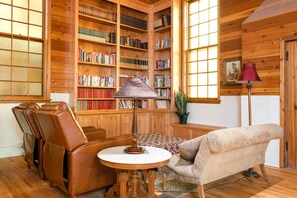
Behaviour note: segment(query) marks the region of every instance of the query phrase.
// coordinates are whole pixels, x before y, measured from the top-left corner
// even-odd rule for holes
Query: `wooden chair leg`
[[[168,174],[164,173],[162,175],[162,181],[163,179],[162,184],[162,189],[165,191],[167,188],[167,175]]]
[[[197,188],[198,188],[198,192],[199,198],[205,198],[204,189],[203,185],[198,185]]]
[[[270,184],[271,182],[269,178],[265,169],[264,164],[260,164],[260,169],[264,178],[266,182]]]

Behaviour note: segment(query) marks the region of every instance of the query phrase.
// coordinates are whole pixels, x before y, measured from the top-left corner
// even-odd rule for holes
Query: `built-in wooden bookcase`
[[[179,61],[180,39],[179,18],[180,0],[162,0],[152,5],[136,0],[76,0],[75,23],[75,29],[76,33],[74,46],[76,59],[75,64],[75,84],[73,105],[77,120],[83,126],[91,125],[95,127],[101,127],[107,129],[107,137],[128,133],[131,131],[132,115],[131,103],[127,100],[114,99],[113,96],[129,78],[135,76],[141,78],[151,87],[162,93],[158,90],[167,90],[168,94],[157,100],[144,100],[139,103],[138,118],[139,133],[158,133],[171,134],[169,125],[175,121],[175,117],[170,115],[175,115],[173,96],[174,90],[177,90],[180,85]],[[95,76],[104,77],[108,79],[113,79],[113,84],[95,84],[96,80],[89,80],[89,83],[83,83],[85,78],[92,78],[87,76]],[[168,84],[160,86],[154,84],[154,78],[158,76],[166,76]],[[159,19],[163,20],[164,26],[154,29],[154,21]],[[109,61],[98,61],[98,56],[109,56]],[[164,44],[158,49],[156,43],[163,40]],[[162,65],[156,66],[156,63],[162,61]],[[170,22],[174,20],[179,20],[172,24]],[[178,5],[174,10],[173,5]],[[165,105],[165,109],[160,108]]]
[[[112,98],[116,90],[116,56],[117,46],[116,42],[117,26],[117,4],[111,2],[100,0],[93,1],[89,0],[79,0],[77,3],[77,24],[76,28],[77,34],[77,61],[76,59],[77,67],[77,74],[76,101],[74,105],[76,111],[91,110],[116,109],[116,100]]]
[[[120,8],[120,64],[119,62],[120,74],[119,79],[120,81],[119,86],[121,87],[129,78],[133,77],[137,77],[141,79],[146,83],[149,84],[148,71],[149,71],[148,48],[148,18],[149,14],[137,10],[123,5],[121,5]],[[131,101],[127,100],[119,100],[119,109],[128,109],[132,107]],[[144,100],[140,101],[138,107],[141,108],[148,108],[148,101]]]
[[[168,3],[168,5],[165,5],[164,8],[153,13],[154,24],[153,28],[154,28],[154,58],[153,62],[154,62],[153,72],[154,70],[153,85],[160,98],[155,101],[155,107],[158,109],[171,109],[172,95],[172,88],[171,84],[172,78],[172,74],[171,70],[172,66],[171,60],[172,56],[172,51],[171,44],[172,40],[171,35],[171,3]]]

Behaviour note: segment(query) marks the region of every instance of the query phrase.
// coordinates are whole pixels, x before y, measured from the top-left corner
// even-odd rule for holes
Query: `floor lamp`
[[[137,138],[138,131],[137,122],[137,113],[138,99],[150,99],[157,98],[159,97],[157,93],[151,88],[143,82],[138,78],[137,79],[136,77],[131,79],[122,87],[121,88],[114,96],[114,98],[122,98],[131,99],[132,101],[133,114],[132,127],[132,145],[129,147],[125,148],[124,152],[132,154],[139,154],[144,152],[144,150],[142,147],[138,147],[137,144],[138,139]]]
[[[237,83],[247,83],[246,87],[248,91],[248,112],[249,120],[248,118],[249,124],[250,127],[252,125],[252,121],[251,102],[251,94],[252,82],[255,81],[261,81],[261,80],[257,73],[255,64],[250,62],[247,62],[247,63],[243,65],[239,79],[238,78]],[[250,178],[255,178],[259,177],[259,174],[252,169],[254,168],[249,168],[248,170],[243,172],[243,175]]]

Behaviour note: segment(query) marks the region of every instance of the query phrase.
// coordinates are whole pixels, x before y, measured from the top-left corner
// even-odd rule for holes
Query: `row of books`
[[[132,38],[129,36],[120,36],[120,44],[123,45],[133,47],[144,49],[148,49],[148,42],[141,42],[141,40],[139,39]]]
[[[171,76],[159,74],[155,74],[157,75],[154,75],[154,86],[155,88],[170,87],[171,85]]]
[[[97,41],[102,42],[116,43],[116,33],[114,32],[110,32],[107,34],[106,32],[93,29],[91,29],[84,27],[78,27],[78,37],[81,38]]]
[[[115,89],[97,89],[87,88],[83,88],[79,87],[78,90],[77,97],[80,98],[112,98],[115,94]]]
[[[115,109],[116,107],[116,102],[114,101],[92,101],[82,100],[78,100],[77,103],[77,110],[93,110],[110,109]]]
[[[79,2],[79,13],[102,19],[108,20],[116,22],[117,14],[115,12],[108,10],[97,7]]]
[[[129,25],[130,26],[141,29],[146,30],[147,30],[147,22],[148,21],[144,20],[130,16],[123,14],[120,15],[120,20],[121,24]]]
[[[170,68],[171,66],[171,59],[167,59],[165,60],[156,60],[155,63],[155,67],[156,69],[163,68]]]
[[[160,18],[157,18],[154,22],[154,30],[160,29],[161,28],[166,27],[171,25],[171,16],[168,14],[162,14]]]
[[[155,102],[156,108],[163,109],[170,109],[170,101],[168,100],[156,100]]]
[[[126,57],[121,56],[120,59],[121,66],[122,65],[130,66],[138,68],[143,68],[147,69],[148,67],[148,59],[138,59],[134,58]]]
[[[160,40],[156,41],[156,49],[167,48],[165,47],[170,47],[170,38],[166,38],[168,39]]]
[[[162,89],[158,88],[159,89],[155,89],[157,93],[159,96],[159,97],[164,98],[170,98],[171,96],[171,89],[170,88],[166,88]]]
[[[116,54],[117,53],[113,52],[109,54],[103,54],[98,52],[92,51],[94,52],[89,52],[85,51],[80,47],[79,46],[78,53],[78,60],[84,62],[92,63],[107,64],[116,64]]]
[[[110,87],[115,87],[116,79],[116,77],[114,76],[97,76],[83,75],[79,75],[78,78],[78,85],[87,86],[93,86]]]
[[[122,109],[131,109],[132,107],[132,101],[130,100],[119,100],[119,108]],[[137,107],[140,108],[147,108],[147,101],[143,100],[138,100],[137,103]]]

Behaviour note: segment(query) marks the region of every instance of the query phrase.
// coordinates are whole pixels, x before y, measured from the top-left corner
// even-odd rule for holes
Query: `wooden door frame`
[[[288,36],[290,37],[281,38],[280,47],[280,125],[283,129],[285,125],[285,55],[286,57],[285,48],[286,42],[297,40],[297,36]],[[280,140],[280,167],[285,167],[285,133],[284,135]]]

